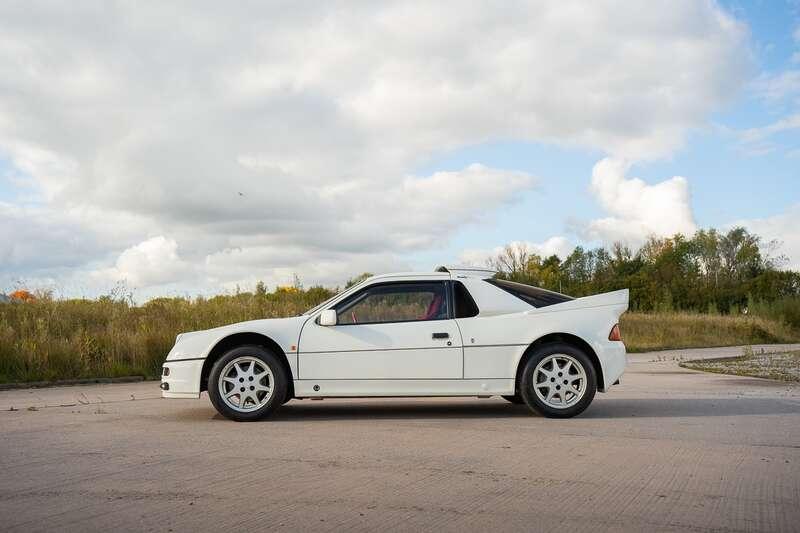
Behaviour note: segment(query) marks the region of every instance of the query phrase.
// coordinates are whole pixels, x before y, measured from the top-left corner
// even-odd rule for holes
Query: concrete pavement
[[[582,417],[556,421],[529,415],[527,409],[496,398],[395,399],[291,401],[272,420],[242,425],[219,418],[204,395],[200,400],[160,400],[157,382],[0,391],[0,530],[149,530],[153,531],[407,529],[467,530],[674,531],[796,531],[800,529],[800,385],[704,373],[679,368],[676,359],[741,354],[739,348],[706,352],[695,350],[633,355],[621,385],[598,397]]]

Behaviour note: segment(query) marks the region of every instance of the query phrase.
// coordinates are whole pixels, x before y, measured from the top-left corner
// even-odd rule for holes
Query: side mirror
[[[323,310],[319,317],[319,324],[323,326],[335,326],[337,323],[337,315],[336,311],[332,309]]]

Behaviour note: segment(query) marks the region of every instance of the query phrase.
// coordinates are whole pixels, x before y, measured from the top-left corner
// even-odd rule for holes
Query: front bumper
[[[191,359],[187,360],[168,360],[163,364],[161,385],[163,398],[199,398],[201,377],[204,359]]]

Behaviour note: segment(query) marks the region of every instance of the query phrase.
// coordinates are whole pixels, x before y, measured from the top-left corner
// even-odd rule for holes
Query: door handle
[[[440,332],[442,333],[433,333],[432,336],[433,339],[445,339],[449,338],[449,333],[445,332]]]

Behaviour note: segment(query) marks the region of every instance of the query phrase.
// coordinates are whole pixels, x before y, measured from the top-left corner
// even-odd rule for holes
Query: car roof
[[[435,280],[442,279],[448,279],[458,277],[468,277],[482,279],[491,278],[497,273],[493,270],[476,267],[466,266],[451,267],[445,266],[439,266],[432,272],[404,272],[388,273],[372,276],[365,281],[373,281],[385,279],[395,279],[399,278],[408,279],[431,279]]]

